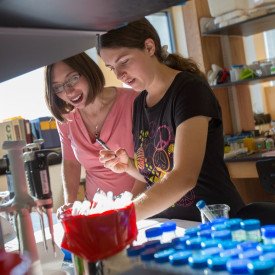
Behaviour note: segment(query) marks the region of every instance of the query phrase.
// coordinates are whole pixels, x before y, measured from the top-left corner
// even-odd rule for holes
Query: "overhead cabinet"
[[[31,0],[2,0],[0,4],[0,58],[1,62],[0,71],[0,82],[2,82],[41,67],[81,52],[86,50],[95,46],[95,38],[97,33],[102,33],[114,28],[120,27],[127,23],[141,18],[142,17],[176,5],[184,4],[187,0],[138,0],[83,0],[79,1],[71,0],[40,0],[35,1]]]

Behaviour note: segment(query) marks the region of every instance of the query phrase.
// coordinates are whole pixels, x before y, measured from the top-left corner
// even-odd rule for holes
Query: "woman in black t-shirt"
[[[223,157],[223,130],[221,110],[218,102],[203,75],[195,63],[176,54],[168,54],[166,46],[161,47],[159,36],[147,19],[141,19],[115,30],[110,31],[100,36],[98,40],[98,51],[107,66],[116,73],[117,78],[141,93],[136,99],[134,105],[133,130],[135,149],[135,155],[134,160],[130,159],[123,148],[116,151],[102,150],[100,160],[105,166],[118,173],[126,172],[136,178],[147,183],[147,190],[134,199],[138,220],[154,216],[169,218],[193,220],[200,220],[199,210],[195,206],[197,201],[201,199],[205,200],[207,204],[226,203],[231,207],[230,213],[232,217],[243,205],[243,201],[231,181]],[[137,191],[140,186],[136,186]]]

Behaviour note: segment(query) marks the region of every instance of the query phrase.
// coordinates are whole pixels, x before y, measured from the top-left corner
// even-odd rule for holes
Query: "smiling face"
[[[52,71],[52,89],[56,94],[59,98],[75,107],[80,109],[85,107],[88,95],[89,90],[89,86],[87,81],[85,77],[80,75],[79,73],[63,62],[58,62],[53,66]]]
[[[147,43],[145,49],[142,50],[134,48],[102,48],[100,52],[101,57],[105,63],[106,67],[115,72],[116,77],[124,83],[130,86],[137,91],[147,90],[152,82],[154,78],[154,67],[153,62],[155,58],[154,53],[154,49],[150,43]]]

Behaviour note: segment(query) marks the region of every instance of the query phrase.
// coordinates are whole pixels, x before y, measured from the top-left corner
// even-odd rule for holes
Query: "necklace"
[[[100,131],[98,129],[98,125],[96,125],[94,135],[96,139],[99,138],[100,134]]]
[[[82,112],[82,118],[91,139],[94,140],[100,137],[101,128],[103,127],[104,123],[112,105],[114,102],[116,91],[117,90],[110,90],[114,92],[112,98],[107,101],[107,102],[103,100],[102,95],[98,97],[98,103],[97,110],[93,110],[93,112]]]

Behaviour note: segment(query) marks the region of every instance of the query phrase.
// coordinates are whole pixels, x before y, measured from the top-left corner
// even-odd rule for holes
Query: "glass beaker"
[[[211,216],[215,219],[220,218],[229,218],[229,214],[230,208],[227,204],[214,204],[212,205],[207,205],[207,209],[206,209],[203,211],[201,211],[201,217],[202,223],[205,223],[210,222],[208,218],[207,217]],[[210,215],[205,215],[204,212],[210,212]]]

